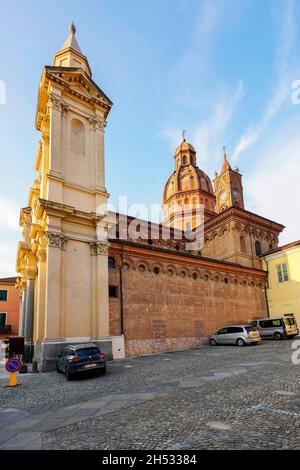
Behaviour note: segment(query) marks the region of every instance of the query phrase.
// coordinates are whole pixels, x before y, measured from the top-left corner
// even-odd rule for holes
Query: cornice
[[[182,252],[178,252],[156,247],[148,247],[141,245],[133,244],[135,243],[113,240],[115,241],[110,241],[110,251],[128,256],[144,258],[157,261],[179,264],[183,264],[192,267],[196,267],[209,270],[216,270],[248,276],[257,276],[263,279],[266,277],[266,272],[260,269],[241,266],[236,263],[232,263],[190,254]]]
[[[55,202],[42,199],[38,199],[37,212],[40,218],[41,218],[43,210],[44,212],[45,210],[47,214],[59,217],[63,219],[67,219],[69,220],[73,218],[77,220],[80,219],[94,223],[92,225],[99,223],[105,216],[97,214],[96,212],[90,212],[90,213],[82,211],[76,210],[74,206],[70,206]]]
[[[205,229],[206,231],[216,227],[218,225],[230,219],[237,218],[242,222],[246,220],[246,221],[258,224],[270,230],[271,229],[277,231],[279,234],[285,227],[283,225],[265,218],[263,217],[245,210],[234,207],[232,207],[217,215],[205,222]]]

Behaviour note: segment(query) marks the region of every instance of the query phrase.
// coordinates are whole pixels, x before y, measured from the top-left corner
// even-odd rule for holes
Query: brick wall
[[[225,270],[215,268],[210,270],[201,267],[201,258],[197,266],[191,267],[183,262],[179,264],[155,260],[155,254],[151,253],[152,259],[137,257],[126,258],[121,262],[117,262],[119,267],[123,264],[122,275],[123,307],[123,322],[126,350],[127,355],[145,354],[173,349],[188,348],[202,344],[210,334],[223,326],[236,323],[247,323],[249,319],[259,316],[267,316],[264,292],[263,291],[264,278],[261,271],[252,270],[250,276],[248,268],[240,268],[236,274],[232,272],[228,274]],[[119,335],[121,331],[121,308],[119,295],[118,299],[110,299],[110,335]],[[120,285],[120,269],[109,269],[110,284]]]

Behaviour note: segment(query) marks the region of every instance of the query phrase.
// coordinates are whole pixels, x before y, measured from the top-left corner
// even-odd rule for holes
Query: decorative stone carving
[[[106,122],[104,120],[98,119],[96,117],[91,116],[88,120],[90,125],[93,130],[99,129],[103,131],[105,131],[104,130],[106,126]]]
[[[91,255],[94,256],[100,255],[104,256],[108,256],[108,243],[106,242],[102,242],[98,241],[96,242],[92,242],[90,243],[90,247]]]
[[[61,233],[49,232],[45,232],[45,241],[48,245],[49,246],[58,248],[63,249],[65,248],[65,244],[67,243],[68,239],[65,235]]]
[[[35,279],[37,273],[37,269],[35,268],[31,268],[26,271],[26,276],[28,280],[32,280]]]
[[[65,115],[69,108],[64,102],[57,97],[52,94],[49,97],[49,106],[52,107],[62,113],[62,115]]]
[[[37,252],[37,258],[39,263],[42,263],[46,261],[46,250],[44,249],[39,249]]]

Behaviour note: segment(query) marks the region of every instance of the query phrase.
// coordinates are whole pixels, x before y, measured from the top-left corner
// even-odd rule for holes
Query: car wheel
[[[216,346],[217,344],[216,340],[212,338],[210,340],[210,345],[212,346]]]
[[[274,339],[277,340],[277,341],[282,339],[282,335],[278,332],[277,331],[274,335]]]
[[[241,338],[240,337],[237,341],[237,345],[240,347],[243,347],[245,344],[244,340]]]
[[[71,381],[73,378],[73,374],[72,374],[66,369],[65,373],[67,381]]]

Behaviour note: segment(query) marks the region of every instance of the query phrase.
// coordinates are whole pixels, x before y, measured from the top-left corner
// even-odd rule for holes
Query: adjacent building
[[[300,240],[269,251],[262,257],[264,269],[268,272],[267,294],[269,309],[269,313],[271,317],[283,316],[284,314],[293,313],[299,326],[300,324]]]
[[[17,336],[19,332],[19,321],[20,299],[19,290],[15,287],[18,280],[17,277],[10,277],[6,278],[1,278],[0,281],[0,340],[8,336]]]

